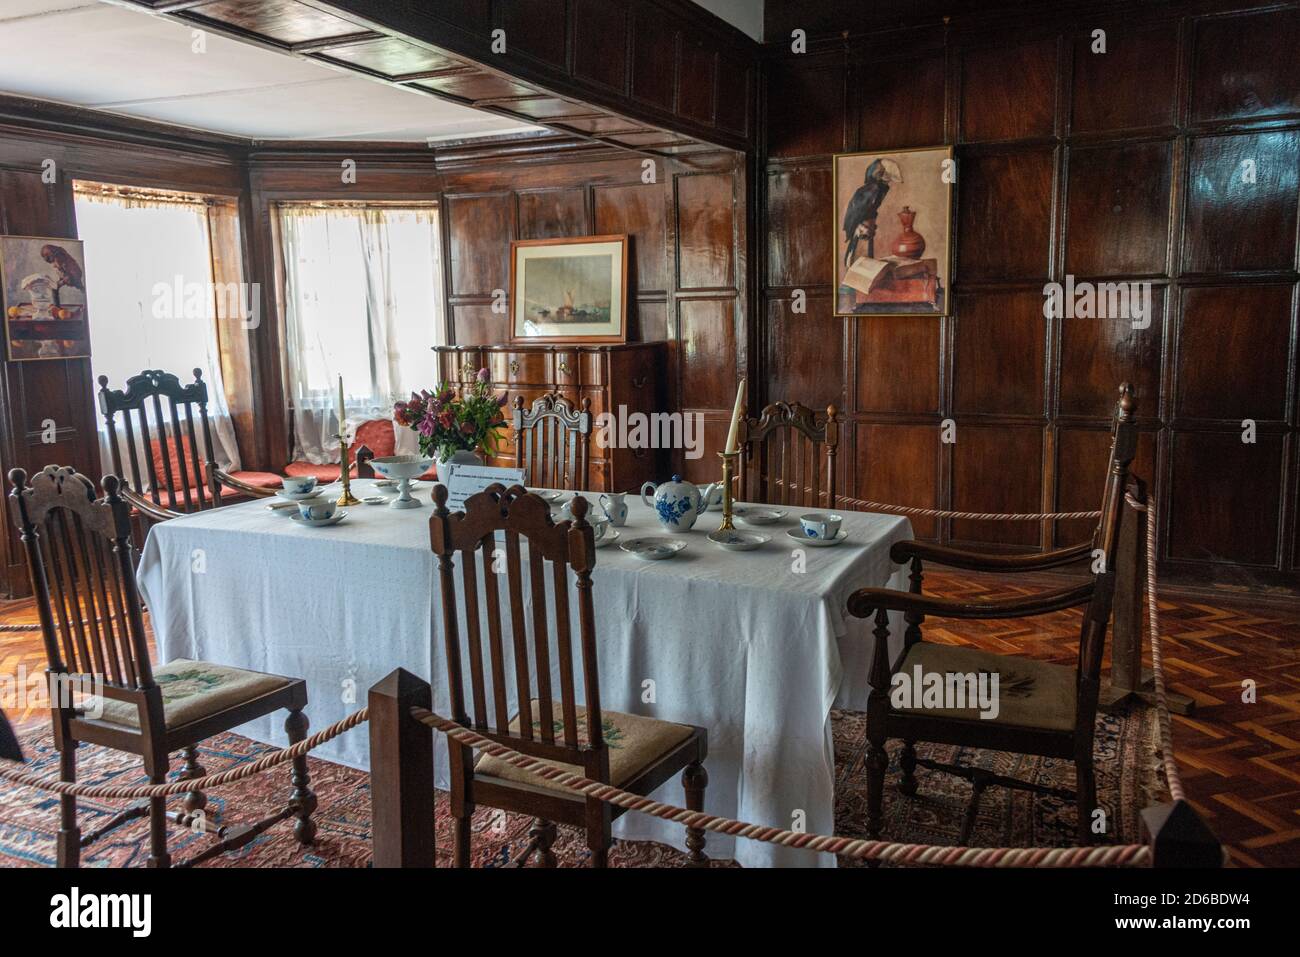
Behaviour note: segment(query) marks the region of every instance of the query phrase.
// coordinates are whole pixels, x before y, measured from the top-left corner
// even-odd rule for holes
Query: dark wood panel
[[[364,29],[352,22],[293,0],[218,0],[203,5],[197,12],[203,16],[284,43],[296,43],[360,33]]]
[[[627,8],[621,3],[612,3],[607,0],[572,0],[574,11],[574,75],[582,79],[623,93],[627,84],[628,59],[625,55],[628,27]]]
[[[731,176],[719,174],[679,175],[676,180],[678,231],[678,288],[683,289],[717,288],[734,285],[736,273],[733,247],[734,214],[733,181]]]
[[[1060,429],[1057,436],[1056,450],[1057,498],[1053,510],[1064,511],[1096,510],[1101,507],[1112,436],[1107,428],[1091,429]],[[1138,434],[1137,453],[1131,466],[1131,473],[1149,481],[1156,473],[1156,433],[1142,432]],[[1054,543],[1057,547],[1089,541],[1097,526],[1095,518],[1057,522]]]
[[[1045,404],[1044,378],[1046,321],[1043,315],[1043,296],[1036,291],[1021,291],[958,295],[955,323],[953,408],[958,414],[977,413],[1042,415]]]
[[[1177,385],[1175,408],[1178,417],[1283,420],[1286,416],[1289,366],[1292,360],[1289,345],[1292,334],[1293,289],[1291,284],[1196,287],[1184,289],[1178,334]]]
[[[457,296],[491,296],[495,289],[509,289],[509,245],[514,236],[513,196],[509,192],[481,196],[449,196],[444,198],[444,213],[449,219],[451,294]]]
[[[832,59],[819,61],[816,67],[806,67],[801,63],[777,63],[769,69],[767,91],[767,143],[770,156],[781,157],[826,154],[845,151],[845,72],[842,64]]]
[[[445,75],[418,81],[412,85],[447,95],[473,101],[479,101],[528,96],[533,92],[530,88],[506,78],[484,72],[470,72]]]
[[[668,243],[664,189],[662,184],[638,184],[597,186],[592,189],[596,235],[628,234],[631,238],[632,267],[629,271],[629,286],[639,292],[667,290],[669,286],[668,269]]]
[[[767,207],[769,239],[767,245],[768,285],[788,287],[829,284],[833,282],[831,233],[832,173],[830,167],[801,167],[794,169],[779,169],[769,173]]]
[[[1272,270],[1294,268],[1296,233],[1297,195],[1300,188],[1300,133],[1293,131],[1193,138],[1190,144],[1186,222],[1183,236],[1185,272],[1221,272],[1239,270]]]
[[[680,35],[679,53],[680,59],[680,71],[677,86],[677,112],[683,117],[700,123],[712,125],[714,119],[714,113],[718,56],[716,50],[702,38],[691,32],[685,32]]]
[[[585,189],[577,188],[526,191],[518,192],[518,237],[525,240],[588,235]]]
[[[1169,125],[1176,121],[1176,70],[1179,30],[1176,22],[1163,22],[1136,28],[1127,25],[1107,28],[1105,52],[1093,52],[1094,41],[1091,28],[1076,36],[1074,44],[1074,70],[1071,97],[1073,105],[1072,130],[1076,132],[1097,132]]]
[[[470,305],[451,306],[452,320],[457,345],[488,345],[508,341],[509,333],[509,315],[493,313],[490,305]]]
[[[1153,274],[1165,272],[1170,225],[1169,210],[1171,176],[1171,147],[1169,143],[1140,144],[1070,151],[1066,259],[1067,271],[1078,276]]]
[[[660,341],[670,339],[671,333],[668,324],[667,303],[662,301],[640,301],[635,304],[634,312],[638,325],[629,332],[629,338],[638,341]]]
[[[855,431],[856,479],[852,495],[868,501],[927,508],[939,508],[939,430],[932,425],[858,424]],[[915,537],[934,540],[938,534],[938,519],[913,515],[910,519]]]
[[[1267,566],[1275,565],[1281,524],[1282,472],[1283,443],[1279,435],[1261,435],[1254,444],[1242,443],[1240,432],[1224,433],[1175,432],[1172,441],[1171,487],[1167,521],[1170,558],[1202,562],[1225,562]]]
[[[933,146],[944,143],[945,91],[946,70],[943,56],[865,61],[854,72],[851,84],[857,98],[858,132],[857,148],[862,151]]]
[[[952,508],[960,510],[1003,513],[1035,513],[1040,511],[1042,475],[1042,429],[1033,427],[990,427],[966,424],[959,421],[952,450]],[[952,540],[1037,547],[1040,542],[1040,526],[1034,522],[989,522],[953,520],[951,531]]]
[[[1035,150],[1022,152],[994,153],[961,160],[961,182],[958,191],[960,215],[958,242],[958,282],[1046,277],[1049,267],[1049,259],[1054,161],[1051,150]]]
[[[1117,387],[1127,381],[1133,386],[1141,418],[1155,418],[1159,410],[1161,364],[1166,296],[1164,287],[1154,286],[1151,290],[1150,326],[1136,329],[1132,319],[1122,317],[1065,319],[1060,324],[1060,355],[1059,412],[1064,415],[1107,417],[1113,414]]]
[[[901,317],[857,318],[856,410],[860,412],[935,413],[940,412],[940,385],[943,321],[927,317]]]
[[[446,55],[420,47],[393,37],[385,37],[377,40],[330,48],[321,54],[328,59],[364,68],[390,77],[419,72],[447,69],[463,65],[461,61]]]
[[[1300,48],[1300,10],[1289,9],[1206,19],[1196,23],[1193,59],[1192,117],[1199,121],[1251,118],[1300,112],[1300,59],[1295,54]]]
[[[685,481],[700,483],[710,483],[720,480],[720,462],[717,453],[723,450],[730,423],[730,413],[707,412],[703,412],[703,439],[700,445],[701,455],[696,458],[687,458],[683,455],[678,456],[674,468],[680,470],[680,474]],[[711,516],[699,520],[699,528],[712,530],[714,520]],[[664,481],[671,476],[663,475]]]
[[[1057,65],[1057,40],[1054,37],[1013,46],[1003,45],[970,51],[963,59],[962,96],[962,137],[965,142],[1020,139],[1052,135],[1054,128]]]
[[[823,409],[833,403],[843,412],[846,408],[844,382],[840,374],[845,358],[843,321],[833,317],[831,299],[824,297],[807,299],[805,314],[794,313],[791,300],[768,300],[765,351],[768,364],[769,399],[796,401],[815,409]],[[751,399],[750,406],[757,411]]]
[[[507,2],[494,4],[498,24],[506,31],[507,50],[521,52],[550,66],[563,70],[567,67],[566,57],[568,20],[566,14],[566,0],[530,0],[526,3]]]
[[[736,350],[735,303],[734,299],[679,299],[678,304],[679,329],[678,334],[682,406],[696,409],[729,409],[734,402],[738,375],[735,363]]]
[[[633,98],[664,111],[673,109],[677,72],[677,31],[675,25],[645,6],[639,6],[633,13],[633,46],[631,91]]]

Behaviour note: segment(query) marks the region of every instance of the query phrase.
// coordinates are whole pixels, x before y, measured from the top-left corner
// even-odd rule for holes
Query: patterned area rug
[[[319,798],[317,844],[305,850],[296,843],[287,824],[277,825],[240,850],[208,862],[209,867],[364,867],[371,857],[369,780],[366,774],[321,760],[309,759],[312,786]],[[1126,719],[1104,716],[1098,720],[1096,752],[1098,800],[1107,813],[1107,842],[1126,843],[1139,841],[1138,811],[1159,798],[1157,731],[1153,711],[1141,710]],[[1075,844],[1074,804],[1025,792],[992,787],[985,791],[971,844],[977,846],[1062,846]],[[885,798],[885,838],[916,843],[955,844],[970,793],[970,784],[954,776],[918,768],[918,796],[909,800],[896,792],[897,762],[892,763]],[[0,866],[53,866],[58,797],[0,782]],[[836,834],[864,837],[866,816],[865,772],[853,764],[861,745],[866,716],[855,712],[832,712],[837,767]],[[970,765],[1055,787],[1074,788],[1073,766],[1070,762],[920,744],[917,755],[948,763]],[[249,822],[277,810],[290,791],[288,765],[210,793],[208,813],[221,822]],[[473,866],[496,867],[507,865],[528,843],[529,818],[480,808],[473,821]],[[148,854],[148,822],[142,818],[116,829],[83,852],[83,867],[143,866]],[[127,784],[146,783],[137,758],[83,744],[78,757],[82,782]],[[205,743],[199,760],[210,774],[256,759],[270,749],[238,735],[224,734]],[[615,842],[608,861],[614,867],[682,867],[685,856],[670,847],[648,842]],[[57,757],[48,731],[33,730],[22,738],[31,771],[50,776],[57,774]],[[561,866],[584,866],[588,855],[579,831],[561,826],[555,850]],[[84,799],[79,805],[83,835],[102,825],[126,803]],[[439,866],[450,865],[451,821],[445,794],[438,793],[435,810]],[[173,828],[168,831],[174,861],[196,853],[213,839]]]

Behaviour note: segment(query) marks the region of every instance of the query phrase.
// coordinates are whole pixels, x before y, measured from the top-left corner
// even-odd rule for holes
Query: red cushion
[[[180,490],[183,476],[193,483],[206,480],[206,463],[199,457],[200,474],[196,476],[192,456],[192,445],[187,434],[182,434],[180,443],[172,439],[166,440],[166,452],[163,448],[164,439],[155,439],[151,441],[151,456],[156,476],[157,485],[160,489],[168,486],[167,460],[170,459],[172,487]],[[184,455],[185,472],[181,473],[180,454]]]
[[[393,421],[388,419],[367,420],[357,427],[354,441],[349,450],[350,459],[355,460],[356,451],[363,443],[374,453],[374,457],[387,457],[395,454],[395,438]]]
[[[319,465],[303,461],[296,461],[288,464],[285,468],[285,475],[296,477],[314,476],[322,483],[334,481],[340,477],[340,469],[338,464],[325,464]],[[350,470],[350,475],[356,477],[356,467],[354,463]]]
[[[282,488],[282,477],[273,473],[254,471],[235,471],[228,474],[234,479],[259,488]],[[227,487],[226,492],[232,491]]]

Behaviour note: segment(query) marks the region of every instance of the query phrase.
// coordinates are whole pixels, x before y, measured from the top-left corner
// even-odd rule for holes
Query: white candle
[[[339,374],[338,381],[339,385],[337,409],[337,416],[340,440],[345,433],[345,428],[344,424],[345,420],[344,390],[342,377]]]
[[[729,453],[738,451],[737,442],[740,419],[745,400],[745,391],[746,381],[742,378],[739,385],[729,431],[726,443],[725,451]]]

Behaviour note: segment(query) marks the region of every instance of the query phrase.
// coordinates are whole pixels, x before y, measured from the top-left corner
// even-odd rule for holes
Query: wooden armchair
[[[180,780],[203,777],[195,746],[203,740],[283,708],[289,712],[285,725],[291,743],[305,739],[307,693],[305,681],[182,658],[158,667],[152,666],[134,574],[136,559],[131,536],[131,507],[121,493],[121,482],[112,474],[103,479],[104,497],[96,501],[92,481],[70,468],[49,466],[30,480],[21,468],[10,472],[12,512],[23,541],[47,658],[55,746],[60,754],[60,780],[75,782],[77,743],[86,742],[141,756],[151,784],[165,783],[171,752],[180,751],[185,759]],[[245,844],[277,822],[295,816],[295,835],[302,844],[311,844],[317,827],[310,817],[316,806],[305,757],[292,759],[292,792],[286,808],[253,824],[231,830],[211,824],[203,813],[207,798],[200,790],[185,793],[183,811],[168,813],[162,796],[120,813],[91,835],[81,837],[75,796],[61,796],[61,825],[56,839],[57,861],[60,867],[79,867],[81,848],[125,822],[148,814],[151,824],[149,867],[171,867],[166,821],[219,836],[219,842],[183,862],[186,867]]]
[[[680,770],[688,808],[702,811],[706,784],[707,732],[702,728],[604,710],[601,706],[591,575],[595,561],[593,532],[586,519],[589,503],[579,495],[571,508],[575,519],[554,523],[546,501],[521,487],[496,484],[466,500],[464,512],[449,513],[446,486],[434,486],[435,513],[430,520],[432,550],[438,557],[451,719],[495,741],[589,778],[647,796]],[[612,819],[625,811],[594,798],[582,798],[489,755],[473,764],[471,748],[449,742],[456,867],[470,866],[470,819],[477,804],[534,816],[530,845],[516,863],[522,865],[537,851],[543,866],[554,866],[555,821],[584,828],[593,867],[605,867]],[[473,717],[467,712],[454,557],[459,552]],[[570,568],[575,575],[583,705],[579,705],[571,637]],[[706,867],[704,830],[688,827],[686,842],[692,864]],[[504,535],[505,576],[494,571],[498,532]],[[480,593],[485,601],[488,650],[485,656],[478,601]],[[547,629],[547,577],[553,589],[554,631]],[[531,605],[534,670],[529,665],[527,606]],[[504,580],[508,596],[507,614],[501,610],[498,581]],[[507,706],[508,689],[514,689],[518,703],[513,715]],[[503,637],[502,619],[510,621],[510,642]],[[558,675],[559,699],[553,699],[552,675]],[[527,570],[523,564],[521,542],[527,547]]]
[[[136,509],[153,521],[167,520],[183,513],[220,506],[223,487],[240,495],[259,498],[272,496],[281,479],[272,473],[250,472],[229,473],[216,466],[207,408],[207,387],[200,369],[195,368],[195,382],[182,387],[176,375],[159,370],[146,370],[128,379],[124,390],[109,390],[107,376],[98,377],[100,410],[107,425],[114,473],[128,477],[119,494]],[[118,427],[119,414],[124,429],[129,469],[124,469]],[[169,407],[165,415],[162,399],[166,399]],[[139,460],[142,451],[145,461],[143,470]]]
[[[513,425],[516,447],[516,463],[525,469],[525,483],[530,486],[580,491],[587,489],[592,416],[590,412],[590,398],[584,398],[576,411],[571,401],[556,392],[535,399],[530,409],[525,409],[523,396],[515,396]]]
[[[758,419],[742,416],[738,438],[742,454],[738,500],[801,507],[833,509],[836,504],[836,462],[840,425],[836,408],[831,404],[823,415],[797,402],[776,402],[764,408]]]
[[[868,832],[873,839],[880,836],[883,784],[889,761],[885,746],[888,738],[902,738],[900,792],[915,795],[917,765],[970,778],[975,787],[959,839],[963,845],[969,838],[983,788],[995,784],[1076,799],[1080,842],[1090,841],[1090,818],[1095,806],[1093,742],[1105,641],[1116,585],[1115,571],[1121,522],[1137,520],[1124,509],[1124,495],[1131,485],[1128,470],[1136,448],[1133,395],[1126,384],[1121,388],[1099,522],[1092,541],[1076,547],[1024,556],[988,556],[915,541],[898,542],[890,551],[895,562],[911,561],[910,593],[878,588],[861,588],[850,597],[847,610],[857,618],[875,617],[865,750],[868,781]],[[1076,662],[1073,667],[922,640],[921,628],[926,615],[972,620],[1026,618],[1074,607],[1084,607]],[[1057,567],[1092,555],[1093,575],[1083,584],[1027,597],[980,601],[924,597],[921,593],[923,559],[966,569],[1011,573]],[[914,746],[919,740],[1075,760],[1077,790],[1072,793],[976,770],[916,758]],[[945,689],[971,691],[972,681],[998,676],[997,714],[983,717],[968,699],[946,698],[940,707],[921,707],[914,698],[898,708],[890,698],[896,675],[914,687],[918,670],[921,675],[942,674]],[[889,611],[903,611],[906,628],[903,651],[898,660],[889,662]]]

